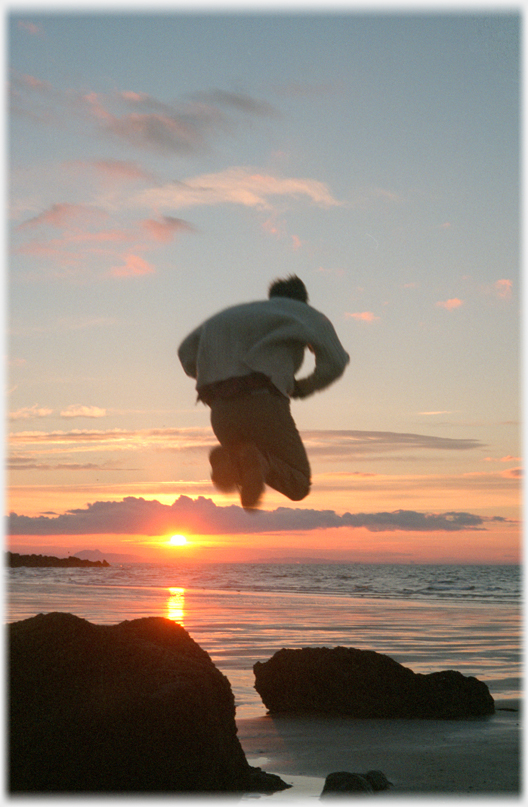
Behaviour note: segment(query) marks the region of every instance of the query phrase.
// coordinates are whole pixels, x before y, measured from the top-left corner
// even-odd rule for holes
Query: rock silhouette
[[[326,777],[324,786],[321,794],[321,798],[325,798],[331,796],[341,796],[352,793],[372,793],[387,789],[392,785],[381,771],[373,770],[364,774],[352,773],[345,771],[335,772],[330,774]]]
[[[108,626],[96,625],[67,613],[48,613],[9,625],[9,790],[18,793],[162,792],[221,793],[248,791],[271,792],[287,787],[281,780],[249,766],[237,737],[234,699],[229,681],[215,666],[208,655],[181,626],[166,618],[145,618]]]
[[[255,687],[270,713],[300,713],[313,712],[346,715],[358,718],[396,718],[459,719],[494,714],[494,702],[486,684],[473,677],[467,677],[456,671],[433,672],[428,675],[416,673],[387,656],[371,651],[343,647],[323,648],[282,649],[266,662],[258,662],[254,665]]]
[[[102,560],[93,561],[72,556],[65,558],[59,558],[54,556],[50,556],[33,554],[23,554],[8,552],[6,554],[6,565],[9,567],[36,567],[34,568],[64,567],[68,568],[75,567],[109,567],[110,565],[106,560]]]

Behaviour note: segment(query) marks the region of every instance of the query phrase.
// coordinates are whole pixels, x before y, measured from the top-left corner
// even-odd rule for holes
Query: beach
[[[333,717],[268,717],[237,721],[240,740],[250,764],[278,774],[294,788],[274,795],[273,800],[319,797],[329,772],[342,771],[365,773],[370,770],[381,770],[392,784],[391,789],[376,794],[376,799],[410,795],[415,796],[514,796],[520,792],[520,712],[502,711],[499,703],[497,713],[489,718],[450,721],[422,720],[361,720]],[[519,708],[510,702],[508,708]]]
[[[97,624],[111,624],[147,616],[165,616],[181,623],[229,680],[235,697],[239,740],[250,764],[281,776],[292,788],[265,798],[288,800],[319,798],[327,774],[342,770],[358,773],[381,769],[393,786],[370,798],[469,796],[519,797],[520,793],[521,669],[521,603],[480,597],[467,602],[458,595],[427,600],[368,596],[372,591],[353,597],[321,592],[277,589],[255,590],[257,583],[239,589],[227,588],[226,578],[208,572],[207,588],[186,587],[191,578],[180,570],[158,578],[130,571],[127,585],[123,576],[106,577],[99,570],[10,571],[6,620],[11,623],[40,612],[67,611]],[[451,669],[486,682],[495,701],[496,713],[490,717],[467,720],[363,720],[325,716],[270,716],[254,688],[253,664],[267,660],[281,647],[296,648],[349,646],[384,653],[415,672],[426,673]]]

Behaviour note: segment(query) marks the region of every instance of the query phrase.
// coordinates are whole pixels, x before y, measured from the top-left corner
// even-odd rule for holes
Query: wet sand
[[[493,796],[514,797],[520,795],[521,754],[520,749],[520,733],[521,717],[519,701],[496,702],[496,714],[486,718],[450,721],[424,720],[361,720],[333,717],[313,717],[269,716],[237,720],[240,741],[250,764],[279,775],[293,788],[271,796],[273,800],[301,800],[320,797],[326,775],[335,771],[362,773],[375,769],[382,771],[393,785],[389,790],[380,792],[370,798],[466,796]]]

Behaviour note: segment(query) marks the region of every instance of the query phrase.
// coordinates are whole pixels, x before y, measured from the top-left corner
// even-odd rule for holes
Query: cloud
[[[485,457],[483,461],[490,462],[517,462],[522,461],[520,457],[510,455],[506,455],[506,456],[498,458],[490,457]]]
[[[139,256],[134,254],[129,254],[124,259],[124,264],[110,268],[110,275],[114,277],[126,277],[141,276],[155,272],[155,268],[149,263]]]
[[[62,418],[75,418],[79,417],[88,418],[98,418],[106,416],[106,410],[95,406],[71,405],[59,413]],[[48,417],[52,415],[55,410],[34,404],[32,407],[25,407],[10,413],[9,419],[13,421]]]
[[[345,313],[345,317],[354,319],[358,321],[367,322],[371,322],[376,321],[380,319],[380,317],[369,311],[362,312],[356,312],[352,313],[348,312]]]
[[[301,433],[309,454],[321,456],[334,459],[340,456],[350,458],[396,451],[407,450],[433,450],[464,451],[480,448],[484,445],[478,440],[471,438],[449,438],[437,436],[408,433],[383,432],[351,430],[309,430]]]
[[[453,298],[445,301],[438,301],[436,304],[437,307],[441,307],[447,309],[445,310],[451,311],[463,305],[463,301],[457,298]]]
[[[362,513],[338,515],[335,511],[280,507],[275,510],[249,514],[237,505],[219,507],[211,500],[201,496],[194,500],[182,495],[171,505],[165,505],[156,500],[128,497],[121,501],[99,501],[54,517],[44,516],[29,517],[12,513],[9,518],[9,535],[106,534],[161,535],[170,531],[187,532],[204,535],[261,533],[323,529],[346,527],[354,529],[365,528],[372,532],[401,531],[422,532],[484,530],[488,521],[507,521],[501,517],[484,517],[464,512],[430,513],[402,510],[392,512]]]
[[[43,31],[42,27],[32,22],[19,20],[17,24],[19,28],[34,36],[38,36],[42,35]]]
[[[67,445],[71,447],[91,445],[94,450],[134,449],[178,452],[185,451],[205,451],[215,444],[215,438],[209,429],[191,427],[130,430],[122,429],[99,430],[77,429],[69,431],[43,431],[17,432],[10,435],[10,442],[14,447],[33,445],[41,447],[46,446]],[[420,434],[350,430],[305,430],[301,434],[309,454],[321,459],[358,459],[362,457],[391,453],[404,450],[413,451],[435,450],[464,451],[481,448],[485,445],[473,438],[450,438]]]
[[[154,267],[138,254],[173,240],[178,233],[195,231],[193,226],[183,220],[169,216],[163,216],[158,219],[149,218],[125,227],[99,228],[102,222],[106,223],[109,217],[107,213],[93,206],[57,203],[15,228],[19,233],[47,226],[63,230],[57,237],[33,239],[14,247],[14,252],[53,262],[53,270],[56,275],[58,266],[70,273],[84,271],[91,259],[96,258],[99,266],[105,261],[112,264],[106,272],[99,272],[99,277],[130,277],[154,273]],[[124,257],[120,252],[123,244],[129,245],[129,251]]]
[[[255,116],[277,117],[278,113],[269,103],[253,98],[246,94],[217,90],[196,94],[192,101],[168,103],[142,92],[128,90],[106,95],[90,92],[82,95],[82,101],[88,114],[99,131],[120,139],[138,148],[165,153],[193,154],[204,152],[212,135],[232,131],[231,119],[224,110]]]
[[[422,411],[417,413],[418,415],[429,416],[445,414],[452,414],[454,410],[436,410],[432,411]]]
[[[17,84],[34,91],[45,92],[52,92],[52,86],[49,82],[41,80],[29,74],[19,75],[16,81]]]
[[[502,299],[510,299],[512,294],[512,288],[513,284],[512,280],[506,279],[501,279],[494,284],[494,288],[496,292],[498,297]]]
[[[388,204],[392,205],[397,204],[401,204],[404,200],[402,196],[388,189],[375,186],[359,188],[355,191],[350,199],[350,203],[353,207],[363,209],[371,208],[374,203],[377,206],[381,205],[384,206]]]
[[[85,133],[89,122],[95,135],[111,138],[143,150],[165,154],[200,154],[208,151],[212,137],[233,133],[234,125],[241,125],[240,112],[246,117],[278,117],[280,113],[268,103],[243,93],[231,92],[218,89],[202,93],[184,101],[162,101],[146,93],[133,90],[117,90],[106,94],[88,90],[81,91],[56,89],[34,77],[28,77],[13,73],[12,88],[15,103],[12,111],[31,119],[63,126],[81,125]],[[47,107],[38,106],[35,90],[47,89]]]
[[[228,107],[246,114],[253,114],[258,116],[275,117],[279,116],[278,111],[269,103],[255,99],[244,93],[237,93],[219,89],[216,89],[206,92],[195,93],[193,97],[199,100]]]
[[[208,428],[163,428],[138,430],[116,429],[103,430],[93,429],[73,429],[69,431],[21,431],[10,434],[9,442],[14,456],[21,451],[36,451],[41,458],[44,450],[52,454],[59,450],[102,453],[107,452],[156,452],[195,455],[202,454],[206,464],[206,453],[215,443],[215,437]],[[330,431],[304,431],[302,435],[309,455],[314,461],[357,462],[394,456],[410,458],[417,452],[442,451],[465,451],[483,447],[480,442],[471,438],[446,438],[437,436],[406,434],[384,432]]]
[[[194,227],[185,221],[181,219],[169,216],[163,216],[161,220],[147,219],[141,222],[141,225],[153,240],[164,243],[171,242],[177,232],[186,231],[194,231]]]
[[[99,418],[107,416],[106,409],[95,406],[71,405],[64,410],[60,412],[60,416],[64,418],[76,418],[80,417],[85,418]]]
[[[500,474],[505,478],[520,479],[524,476],[523,472],[523,468],[517,467],[518,468],[513,468],[505,470]]]
[[[7,465],[7,469],[11,471],[19,471],[36,470],[40,471],[61,470],[77,471],[94,470],[98,471],[115,470],[136,470],[138,469],[123,468],[114,464],[105,463],[101,464],[97,463],[58,463],[54,464],[34,461],[31,457],[17,457],[8,461]]]
[[[114,159],[102,159],[91,161],[77,160],[64,163],[65,167],[69,167],[93,170],[105,180],[114,183],[117,181],[121,182],[152,181],[153,177],[151,173],[145,170],[133,162]]]
[[[200,206],[212,206],[220,204],[233,204],[265,210],[271,210],[270,197],[285,196],[296,199],[306,197],[312,203],[322,207],[332,207],[340,204],[332,195],[324,183],[309,178],[281,177],[261,173],[249,167],[232,167],[218,173],[201,175],[194,177],[141,191],[130,199],[130,206],[148,207],[157,210],[172,210]]]
[[[37,404],[32,405],[34,406],[24,407],[9,414],[9,419],[13,421],[48,417],[53,413],[53,410],[45,407],[41,407]]]
[[[34,228],[40,225],[47,225],[62,228],[72,225],[72,224],[85,226],[89,223],[98,222],[107,218],[107,214],[103,211],[90,205],[65,203],[56,203],[36,216],[18,225],[17,229],[21,230],[29,228]]]

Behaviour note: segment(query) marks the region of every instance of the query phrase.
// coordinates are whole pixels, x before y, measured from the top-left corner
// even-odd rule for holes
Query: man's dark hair
[[[269,288],[269,298],[276,297],[286,297],[306,303],[308,302],[308,294],[305,286],[302,280],[295,275],[291,275],[283,279],[278,279],[272,282]]]

